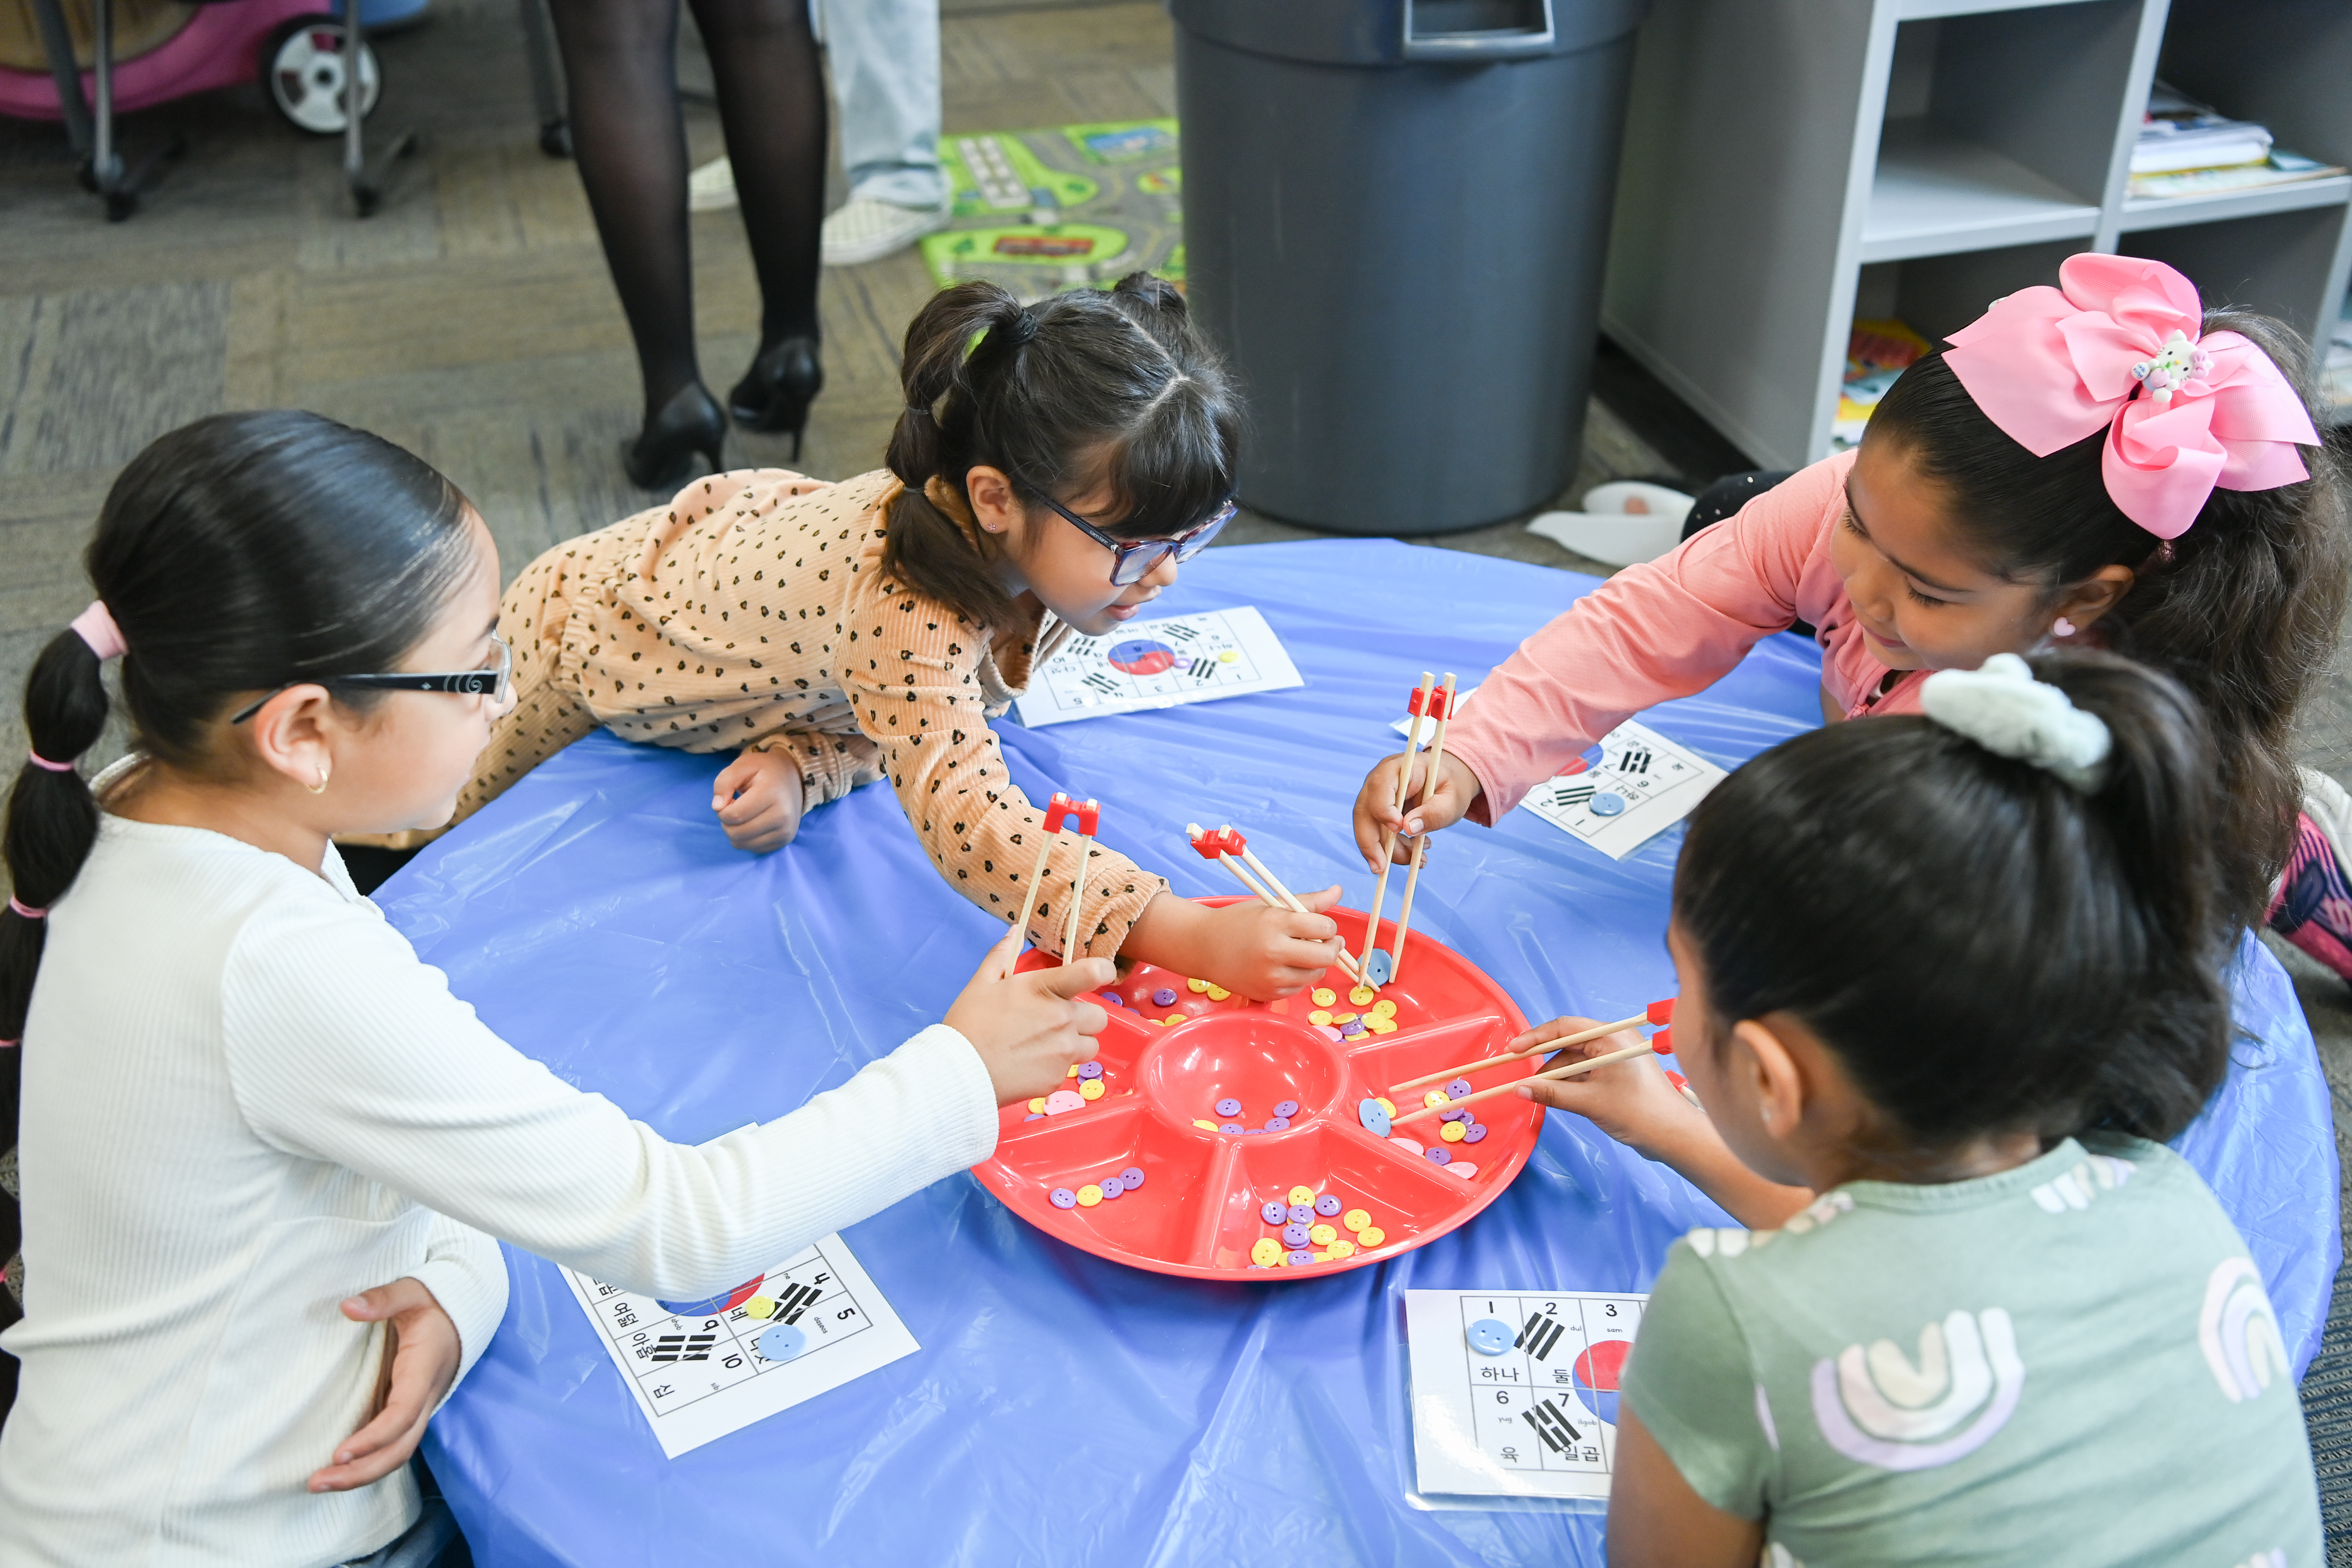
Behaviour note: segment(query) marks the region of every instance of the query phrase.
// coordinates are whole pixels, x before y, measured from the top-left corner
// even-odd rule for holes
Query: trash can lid
[[[1577,53],[1612,42],[1640,25],[1649,0],[1170,0],[1176,24],[1202,37],[1254,53],[1314,63],[1383,67],[1437,64],[1484,65]]]

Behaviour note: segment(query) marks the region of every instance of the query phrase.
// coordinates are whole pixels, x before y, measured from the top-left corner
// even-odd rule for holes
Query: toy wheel
[[[328,16],[298,18],[281,26],[266,49],[264,76],[273,106],[294,128],[318,135],[341,134],[347,127],[342,100],[347,72],[346,37],[341,23]],[[374,51],[362,42],[357,58],[362,115],[373,113],[381,91],[381,78]]]

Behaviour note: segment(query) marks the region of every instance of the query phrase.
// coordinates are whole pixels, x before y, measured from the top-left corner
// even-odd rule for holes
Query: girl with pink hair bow
[[[2311,418],[2305,344],[2283,323],[2244,311],[2203,310],[2193,284],[2163,262],[2087,253],[2063,262],[2059,282],[2011,294],[1903,374],[1877,408],[1859,447],[1803,468],[1661,559],[1624,570],[1533,636],[1488,678],[1454,725],[1442,771],[1394,811],[1395,756],[1368,775],[1354,815],[1360,847],[1375,862],[1384,832],[1432,832],[1466,816],[1487,826],[1632,714],[1711,685],[1763,637],[1801,620],[1819,629],[1827,719],[1916,710],[1927,675],[2053,643],[2100,646],[2164,669],[2207,708],[2231,817],[2216,824],[2231,914],[2249,923],[2273,910],[2291,938],[2352,975],[2352,899],[2323,825],[2352,823],[2352,803],[2327,779],[2298,776],[2289,748],[2295,707],[2331,657],[2351,568],[2342,479]]]

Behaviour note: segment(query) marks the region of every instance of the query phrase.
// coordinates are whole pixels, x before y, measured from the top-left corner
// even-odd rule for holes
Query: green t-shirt
[[[2135,1139],[2065,1142],[2030,1163],[1991,1177],[1935,1186],[1858,1181],[1828,1193],[1780,1231],[1696,1230],[1672,1248],[1622,1374],[1622,1396],[1697,1493],[1722,1510],[1765,1521],[1769,1568],[1848,1564],[2185,1564],[2207,1568],[2320,1568],[2323,1550],[2315,1479],[2296,1387],[2263,1285],[2232,1225],[2191,1168],[2168,1149]]]

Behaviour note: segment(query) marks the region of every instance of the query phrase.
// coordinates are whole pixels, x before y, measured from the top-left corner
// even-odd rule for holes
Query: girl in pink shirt
[[[2233,907],[2249,923],[2274,906],[2327,905],[2343,930],[2315,944],[2352,973],[2352,904],[2322,835],[2298,811],[2305,791],[2289,751],[2295,706],[2331,657],[2352,567],[2340,471],[2313,426],[2304,343],[2281,322],[2241,311],[2202,312],[2193,284],[2162,262],[2081,254],[2061,267],[2061,287],[2021,289],[1906,372],[1879,405],[1859,447],[1804,469],[1659,560],[1622,571],[1538,631],[1488,677],[1454,726],[1437,780],[1417,779],[1403,813],[1392,809],[1398,755],[1368,774],[1354,814],[1359,846],[1375,866],[1387,832],[1408,858],[1410,837],[1468,817],[1487,826],[1632,714],[1711,685],[1764,637],[1809,621],[1822,649],[1825,718],[1917,710],[1926,675],[2053,643],[2086,642],[2132,656],[2177,678],[2207,707],[2231,819],[2214,824]]]

